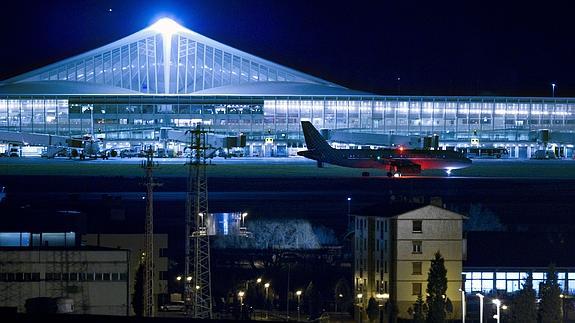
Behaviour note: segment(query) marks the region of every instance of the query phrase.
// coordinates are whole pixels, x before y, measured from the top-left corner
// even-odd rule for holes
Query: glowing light
[[[150,27],[151,29],[160,33],[164,35],[170,35],[180,31],[184,31],[184,28],[173,20],[169,18],[161,18],[156,22],[152,25]]]

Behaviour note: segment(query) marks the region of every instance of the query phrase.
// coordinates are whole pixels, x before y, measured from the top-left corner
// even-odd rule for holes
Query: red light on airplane
[[[403,152],[404,148],[405,147],[399,146],[399,151],[402,152]]]

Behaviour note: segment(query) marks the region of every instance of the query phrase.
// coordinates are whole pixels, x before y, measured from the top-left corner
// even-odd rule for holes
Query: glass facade
[[[57,93],[69,93],[61,84],[72,81],[84,83],[72,94],[87,88],[88,95],[22,95],[6,90],[0,96],[0,130],[75,136],[92,133],[108,140],[155,140],[161,127],[188,128],[201,122],[216,132],[233,135],[242,132],[253,142],[262,142],[267,139],[301,147],[303,143],[300,121],[309,119],[317,128],[342,129],[367,133],[420,136],[438,134],[442,142],[468,142],[473,136],[485,142],[511,143],[533,141],[529,132],[541,129],[570,133],[575,131],[575,99],[510,97],[440,97],[359,95],[340,86],[257,57],[209,39],[172,22],[162,25],[155,25],[108,45],[89,52],[7,80],[3,85],[12,86],[27,93],[35,93],[36,82],[29,91],[20,86],[32,81],[50,81]],[[250,89],[254,93],[225,94]],[[233,86],[228,92],[222,89],[226,86]],[[266,93],[285,93],[280,96]],[[125,88],[135,94],[126,94]]]
[[[56,246],[67,247],[71,247],[76,246],[76,236],[74,232],[50,233],[41,233],[19,232],[0,232],[0,247],[15,247],[48,246],[52,247]]]
[[[521,289],[525,280],[528,275],[527,271],[471,271],[463,273],[465,285],[465,291],[469,293],[474,292],[491,293],[497,291],[511,293]],[[575,272],[567,270],[558,270],[558,282],[561,289],[564,293],[575,294]],[[532,271],[533,283],[533,287],[538,293],[540,286],[544,281],[547,273],[540,271]]]
[[[404,135],[422,135],[439,134],[442,141],[468,141],[473,135],[483,141],[502,142],[525,142],[531,140],[528,133],[541,129],[571,133],[575,130],[575,99],[450,97],[434,97],[338,96],[326,97],[304,96],[291,97],[281,96],[198,96],[194,95],[174,96],[29,96],[25,97],[13,96],[0,97],[0,130],[43,133],[62,135],[80,135],[93,132],[109,140],[150,140],[156,137],[160,127],[188,128],[201,122],[217,132],[229,134],[246,133],[249,140],[263,141],[264,137],[271,137],[278,141],[293,141],[302,142],[303,138],[300,128],[300,120],[310,120],[317,128],[336,129],[347,129],[358,132]]]
[[[27,81],[72,81],[102,84],[143,93],[156,94],[186,94],[226,85],[254,82],[298,82],[331,84],[264,60],[212,41],[204,41],[203,37],[195,37],[185,31],[169,35],[158,33],[133,41],[126,41],[116,47],[110,46],[85,54],[80,57],[51,65],[31,73],[22,80]]]

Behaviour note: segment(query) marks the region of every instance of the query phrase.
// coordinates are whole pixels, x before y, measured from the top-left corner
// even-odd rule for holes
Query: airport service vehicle
[[[468,158],[500,158],[509,156],[509,152],[506,148],[484,147],[469,147],[465,148],[461,148],[457,149],[462,153]]]
[[[448,174],[454,169],[458,169],[467,167],[471,165],[471,160],[465,157],[461,152],[448,150],[405,149],[401,147],[397,148],[367,149],[336,149],[331,147],[312,124],[310,121],[302,121],[302,127],[308,151],[298,151],[298,155],[317,161],[318,167],[323,167],[324,162],[330,164],[346,167],[357,168],[368,168],[385,169],[389,177],[398,177],[402,175],[413,175],[420,174],[422,170],[431,169],[441,169],[446,170]]]
[[[185,305],[183,301],[177,301],[175,302],[171,302],[160,306],[160,310],[163,311],[184,311],[185,309]]]

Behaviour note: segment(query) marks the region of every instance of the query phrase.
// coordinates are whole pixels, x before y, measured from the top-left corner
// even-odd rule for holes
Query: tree
[[[369,322],[374,322],[378,319],[379,313],[379,308],[378,303],[373,296],[369,298],[368,304],[366,309],[366,313],[368,317]]]
[[[308,313],[311,320],[315,319],[321,316],[321,296],[318,290],[312,281],[308,285],[304,293],[304,299],[308,306]]]
[[[413,322],[416,323],[425,323],[426,319],[425,314],[426,316],[427,309],[426,305],[423,300],[421,294],[419,294],[416,301],[413,305],[413,308],[410,308],[409,313],[414,316],[413,317]]]
[[[536,298],[536,293],[533,288],[532,274],[530,272],[523,284],[523,288],[517,292],[514,296],[511,301],[511,305],[509,309],[509,318],[512,323],[537,323]]]
[[[546,278],[540,289],[540,299],[541,297],[540,307],[541,323],[546,323],[559,322],[562,320],[561,313],[561,290],[558,283],[557,273],[553,264],[548,267]]]
[[[345,278],[342,278],[337,281],[335,288],[335,292],[334,295],[336,307],[337,307],[336,311],[338,310],[342,312],[350,310],[353,304],[353,297],[350,286],[348,282]]]
[[[136,316],[143,317],[144,307],[143,301],[144,285],[144,264],[140,263],[137,270],[134,280],[134,293],[132,297],[132,306]]]
[[[431,323],[442,323],[446,321],[447,307],[447,299],[446,295],[447,287],[447,271],[444,264],[444,260],[439,251],[436,251],[434,260],[432,260],[428,275],[427,292],[427,297],[426,301],[427,305],[427,317],[426,322]]]
[[[464,224],[464,231],[505,231],[506,229],[505,225],[502,224],[498,216],[488,209],[483,207],[481,204],[472,204],[469,209],[468,218]]]

